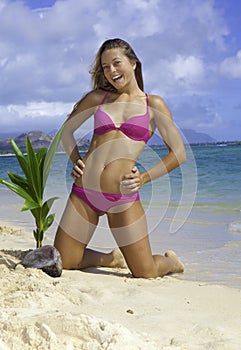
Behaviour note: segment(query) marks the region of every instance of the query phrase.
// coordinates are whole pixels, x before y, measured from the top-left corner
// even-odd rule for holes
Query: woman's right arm
[[[62,136],[62,144],[71,161],[75,165],[78,160],[78,165],[83,165],[79,163],[81,163],[80,156],[74,135],[74,132],[94,113],[96,107],[100,102],[104,95],[104,91],[97,90],[93,90],[87,94],[74,106],[73,110],[68,117],[67,121],[66,121]]]

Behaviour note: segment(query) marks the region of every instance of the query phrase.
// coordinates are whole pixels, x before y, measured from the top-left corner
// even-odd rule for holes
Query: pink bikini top
[[[150,137],[149,124],[148,101],[148,96],[146,93],[146,112],[144,115],[140,115],[131,117],[123,123],[118,127],[114,124],[110,116],[105,112],[100,109],[108,95],[107,92],[104,97],[95,114],[94,125],[94,134],[100,135],[104,134],[113,130],[119,130],[123,133],[128,137],[134,140],[147,142],[151,136]]]

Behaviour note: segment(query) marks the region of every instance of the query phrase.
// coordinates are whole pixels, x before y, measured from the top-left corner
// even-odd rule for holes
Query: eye
[[[103,71],[106,71],[108,68],[108,66],[102,66]]]

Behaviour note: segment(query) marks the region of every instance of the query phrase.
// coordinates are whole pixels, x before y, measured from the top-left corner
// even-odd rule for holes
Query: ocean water
[[[241,145],[235,145],[219,146],[213,145],[186,147],[187,153],[187,161],[179,168],[167,175],[144,186],[140,192],[143,205],[146,213],[153,252],[162,254],[169,249],[174,249],[184,262],[186,269],[184,274],[176,277],[182,279],[197,280],[241,288],[241,184]],[[52,239],[66,202],[72,183],[70,175],[71,166],[65,154],[57,154],[49,177],[46,192],[46,198],[57,195],[61,198],[56,201],[53,210],[56,214],[56,220],[47,235]],[[23,201],[4,186],[0,185],[0,222],[26,227],[31,232],[34,224],[28,212],[20,212]],[[108,228],[105,217],[102,217],[98,228],[90,244],[95,249],[107,250],[113,248],[115,244]],[[161,159],[166,152],[164,148],[147,147],[138,162],[139,170],[148,169]],[[7,178],[7,171],[22,173],[14,156],[0,156],[0,177]]]

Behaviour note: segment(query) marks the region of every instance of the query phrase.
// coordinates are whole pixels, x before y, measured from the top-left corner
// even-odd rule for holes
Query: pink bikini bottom
[[[99,192],[91,189],[80,187],[73,183],[72,192],[83,201],[98,214],[102,214],[108,212],[112,207],[140,200],[140,197],[138,192],[131,194],[115,194],[103,192]]]

